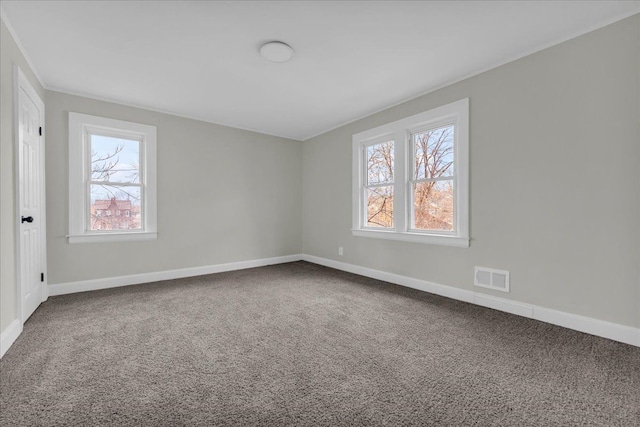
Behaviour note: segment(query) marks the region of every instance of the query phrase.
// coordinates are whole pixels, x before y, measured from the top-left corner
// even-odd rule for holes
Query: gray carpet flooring
[[[95,426],[99,425],[156,426],[301,426],[430,425],[453,426],[640,426],[640,349],[543,323],[302,262],[51,298],[32,315],[22,334],[0,362],[0,426]]]

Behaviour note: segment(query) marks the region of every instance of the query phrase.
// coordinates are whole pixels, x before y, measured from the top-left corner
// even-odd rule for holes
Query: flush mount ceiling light
[[[277,41],[270,41],[262,45],[259,50],[261,55],[268,60],[274,62],[280,63],[289,61],[293,57],[294,53],[293,49],[287,44],[283,42]]]

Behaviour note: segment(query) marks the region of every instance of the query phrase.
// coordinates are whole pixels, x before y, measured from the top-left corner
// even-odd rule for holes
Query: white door
[[[20,71],[15,72],[18,83],[17,87],[18,155],[18,195],[17,199],[18,211],[18,252],[19,266],[18,277],[21,299],[21,317],[23,324],[46,297],[44,282],[46,259],[45,253],[44,164],[44,140],[41,135],[44,115],[43,103]]]

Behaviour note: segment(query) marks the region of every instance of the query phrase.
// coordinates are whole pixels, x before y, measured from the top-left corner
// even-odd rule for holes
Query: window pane
[[[90,198],[90,230],[138,230],[142,228],[141,211],[141,188],[137,186],[95,185],[91,185]]]
[[[393,182],[394,158],[393,145],[395,141],[388,141],[386,142],[366,147],[367,165],[367,183],[372,184],[389,183]]]
[[[139,165],[140,157],[140,141],[105,136],[92,134],[90,138],[91,162],[91,181],[102,181],[132,183],[140,183]]]
[[[414,147],[415,171],[415,179],[433,178],[453,176],[454,172],[454,126],[450,125],[444,127],[413,134],[412,139]]]
[[[367,189],[367,226],[378,227],[393,227],[393,186],[384,186]]]
[[[454,231],[454,193],[452,180],[443,180],[445,181],[427,182],[423,182],[414,184],[414,228],[418,229],[448,231]]]

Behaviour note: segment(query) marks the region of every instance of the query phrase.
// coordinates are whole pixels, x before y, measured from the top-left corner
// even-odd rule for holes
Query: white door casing
[[[44,122],[44,104],[19,68],[14,66],[15,95],[16,147],[17,166],[16,197],[17,214],[16,219],[17,225],[16,254],[18,290],[17,295],[18,317],[23,324],[48,295],[46,285],[46,235],[44,138],[41,134]]]

